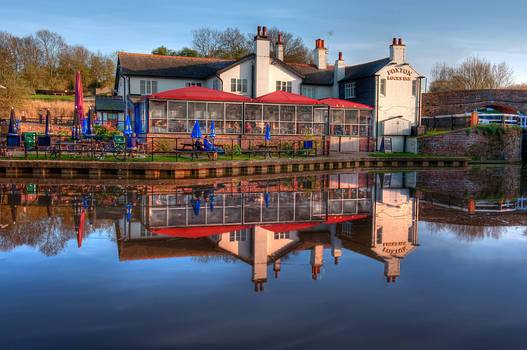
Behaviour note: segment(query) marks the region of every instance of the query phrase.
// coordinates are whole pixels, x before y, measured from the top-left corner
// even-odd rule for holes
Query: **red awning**
[[[216,90],[197,86],[191,86],[189,87],[175,89],[154,94],[150,95],[149,98],[154,99],[172,99],[191,100],[214,101],[224,101],[247,102],[252,100],[244,96]]]
[[[240,225],[236,226],[214,226],[192,227],[174,228],[170,228],[155,230],[150,231],[156,234],[160,234],[173,236],[187,238],[198,238],[218,234],[236,231],[239,230],[248,228],[252,227],[249,225]]]
[[[294,231],[316,226],[322,223],[320,222],[317,222],[313,223],[291,223],[277,224],[260,226],[265,229],[276,233]]]
[[[329,216],[327,221],[325,223],[329,224],[332,223],[338,223],[347,221],[351,221],[361,219],[366,218],[370,215],[355,215],[351,216]]]
[[[329,106],[335,108],[352,108],[369,109],[373,109],[373,108],[367,105],[340,99],[332,98],[328,98],[320,100],[321,103]]]
[[[302,104],[319,105],[323,103],[315,99],[304,96],[283,91],[276,91],[262,96],[261,96],[252,100],[255,102],[264,103],[271,103],[292,104]]]

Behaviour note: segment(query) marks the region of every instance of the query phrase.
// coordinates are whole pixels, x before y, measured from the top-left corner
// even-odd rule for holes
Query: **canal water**
[[[175,185],[164,182],[149,182],[139,185],[125,181],[64,180],[21,178],[13,182],[0,182],[0,349],[112,348],[133,349],[257,349],[388,348],[393,349],[524,348],[527,341],[527,199],[524,203],[526,178],[519,167],[491,168],[388,173],[346,172],[255,181],[234,179],[228,183],[194,183]]]

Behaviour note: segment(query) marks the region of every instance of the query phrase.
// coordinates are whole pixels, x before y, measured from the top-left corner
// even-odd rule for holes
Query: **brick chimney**
[[[397,39],[398,38],[393,38],[392,44],[390,46],[390,59],[397,64],[407,63],[406,62],[406,47],[403,43],[401,38]]]
[[[317,39],[313,55],[314,57],[314,63],[317,67],[319,69],[326,69],[327,67],[327,61],[326,54],[327,50],[324,46],[324,40],[320,39]]]
[[[282,35],[280,34],[279,33],[278,40],[276,43],[276,58],[282,61],[284,60],[284,45],[282,39]]]
[[[257,97],[265,94],[269,92],[269,69],[270,47],[270,41],[267,35],[267,30],[265,26],[258,26],[257,34],[254,38],[255,67],[255,80],[253,97]]]

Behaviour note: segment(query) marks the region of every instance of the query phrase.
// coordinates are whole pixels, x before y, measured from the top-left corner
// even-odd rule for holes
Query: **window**
[[[230,232],[229,242],[239,241],[246,241],[247,236],[247,232],[244,230],[236,230],[238,231]]]
[[[381,79],[380,84],[380,94],[384,96],[386,95],[386,79]]]
[[[290,237],[290,233],[288,232],[281,232],[279,233],[274,233],[274,238],[275,240],[282,239],[289,239]]]
[[[350,82],[352,83],[346,83],[344,86],[344,91],[345,99],[355,98],[356,96],[356,83],[354,82]]]
[[[247,91],[247,79],[241,79],[231,78],[231,92],[239,92],[246,93]]]
[[[290,81],[276,81],[276,91],[283,91],[292,92],[292,82]]]
[[[412,83],[412,96],[417,96],[417,92],[418,88],[416,87],[418,87],[417,80],[413,80]]]
[[[186,82],[186,87],[195,86],[202,86],[202,83],[200,82]]]
[[[302,95],[308,97],[316,99],[316,91],[315,87],[309,87],[303,86],[302,89]]]
[[[158,82],[154,80],[140,80],[140,94],[143,95],[148,95],[153,94],[158,92]]]
[[[205,102],[183,101],[178,101],[174,100],[168,101],[151,100],[149,103],[150,123],[152,132],[163,133],[190,133],[197,119],[198,120],[202,133],[207,134],[209,132],[212,120],[217,134],[224,134],[241,133],[242,125],[242,103],[236,103]]]
[[[345,136],[369,136],[369,122],[371,118],[371,112],[364,110],[339,108],[331,108],[330,131],[330,135]]]

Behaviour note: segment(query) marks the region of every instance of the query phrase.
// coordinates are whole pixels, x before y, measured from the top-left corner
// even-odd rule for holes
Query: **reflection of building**
[[[377,175],[375,180],[371,174],[364,178],[356,174],[339,174],[326,176],[322,182],[323,187],[309,190],[273,193],[266,200],[267,193],[214,193],[213,211],[208,201],[196,212],[195,194],[183,193],[150,195],[142,198],[137,208],[142,222],[121,222],[119,242],[119,259],[125,260],[186,256],[230,256],[251,265],[253,282],[256,290],[262,291],[268,279],[268,269],[271,265],[276,279],[284,266],[283,261],[294,251],[310,251],[311,278],[317,279],[324,264],[324,250],[329,249],[335,264],[339,262],[343,248],[368,256],[384,263],[388,282],[394,282],[400,274],[400,261],[417,246],[417,200],[411,197],[408,184],[414,181],[411,173]]]

